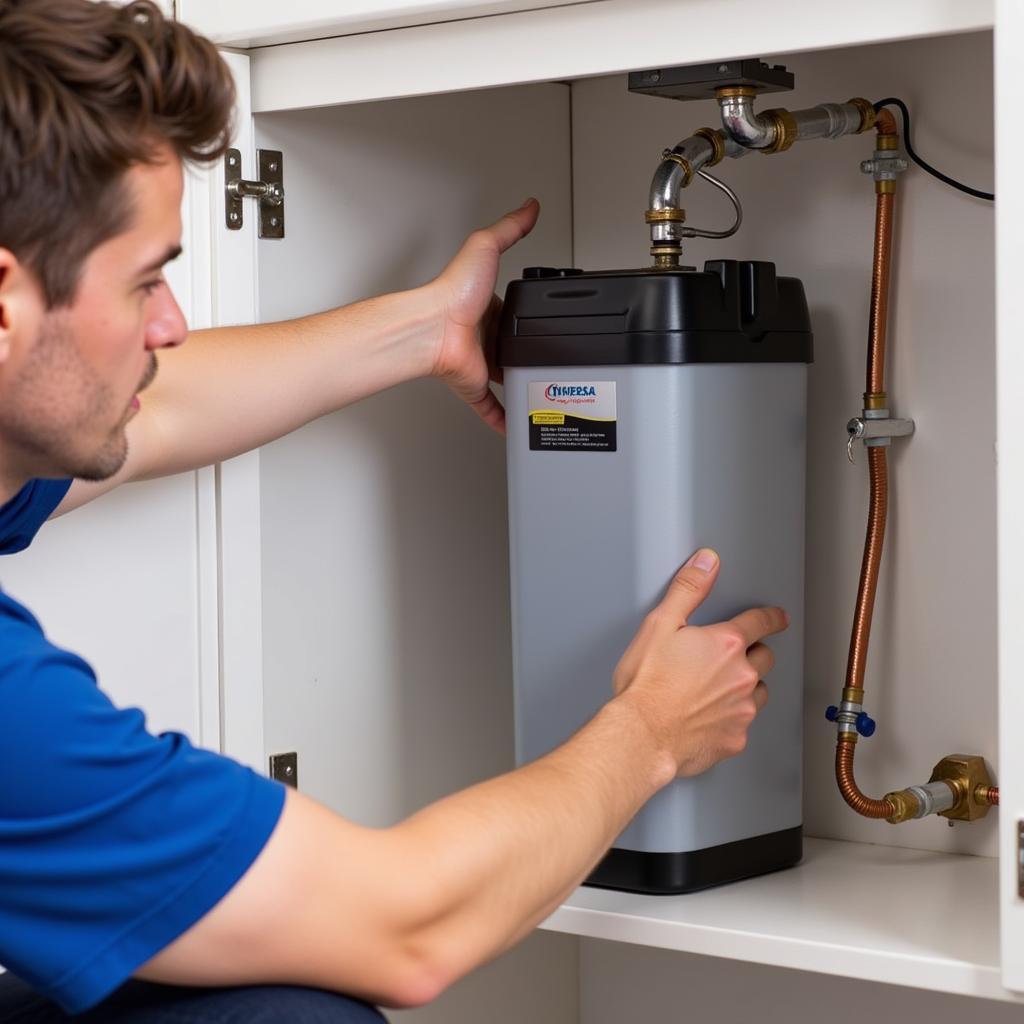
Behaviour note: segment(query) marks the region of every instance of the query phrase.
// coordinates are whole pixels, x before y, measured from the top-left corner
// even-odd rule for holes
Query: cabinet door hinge
[[[288,752],[280,754],[271,755],[269,761],[270,777],[297,789],[297,752]]]
[[[258,180],[249,180],[242,178],[242,163],[240,150],[229,149],[224,158],[225,186],[225,222],[229,230],[239,230],[243,225],[243,199],[248,197],[257,199],[259,204],[259,238],[284,238],[285,214],[283,176],[283,156],[280,151],[258,150]]]

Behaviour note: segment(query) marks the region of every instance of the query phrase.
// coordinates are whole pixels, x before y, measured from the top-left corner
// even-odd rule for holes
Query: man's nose
[[[187,325],[183,314],[169,287],[165,285],[158,289],[157,293],[151,298],[145,331],[145,346],[147,350],[153,350],[180,345],[185,341],[188,331]]]

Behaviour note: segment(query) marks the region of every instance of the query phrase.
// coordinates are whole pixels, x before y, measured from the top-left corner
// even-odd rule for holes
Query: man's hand
[[[503,435],[505,430],[504,409],[489,387],[490,380],[500,381],[500,372],[493,366],[495,340],[501,303],[494,290],[501,254],[532,230],[539,213],[539,203],[530,198],[522,207],[507,214],[494,224],[471,234],[455,257],[435,282],[444,310],[443,327],[433,374],[448,383],[458,396],[468,403],[488,425]]]
[[[771,670],[775,657],[761,639],[785,629],[789,620],[780,608],[759,608],[746,611],[727,622],[706,626],[687,625],[687,619],[709,594],[717,576],[720,561],[714,552],[702,548],[678,571],[661,603],[647,617],[615,670],[613,681],[618,698],[635,708],[653,735],[656,747],[672,758],[675,775],[686,776],[698,774],[725,757],[737,755],[745,749],[747,730],[769,694],[761,678]]]

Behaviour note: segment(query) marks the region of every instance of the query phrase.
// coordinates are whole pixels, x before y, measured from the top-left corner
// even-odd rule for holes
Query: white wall
[[[866,680],[866,706],[879,723],[875,737],[858,745],[858,780],[872,796],[926,780],[933,764],[946,753],[979,753],[996,763],[993,204],[961,195],[914,168],[901,179],[887,385],[894,414],[915,418],[919,433],[908,443],[895,443],[891,456],[892,508]],[[717,258],[764,259],[804,281],[815,331],[816,359],[811,369],[808,476],[805,819],[808,835],[996,855],[996,817],[951,830],[937,818],[895,827],[858,818],[836,792],[833,774],[834,727],[823,721],[824,708],[839,701],[866,522],[867,477],[863,451],[854,467],[845,460],[845,422],[861,409],[873,223],[873,185],[857,168],[873,149],[872,136],[796,144],[788,153],[723,162],[713,171],[738,190],[746,216],[739,234],[724,242],[694,241],[687,250],[689,264]],[[914,146],[929,162],[976,187],[992,188],[991,35],[982,34],[769,58],[796,73],[796,90],[764,98],[759,105],[796,109],[860,95],[873,100],[896,94],[911,107]],[[688,103],[629,94],[622,76],[573,83],[575,262],[584,269],[648,264],[645,212],[648,185],[661,151],[704,125],[719,124],[714,100]],[[722,228],[731,221],[728,203],[700,181],[683,193],[689,224]]]

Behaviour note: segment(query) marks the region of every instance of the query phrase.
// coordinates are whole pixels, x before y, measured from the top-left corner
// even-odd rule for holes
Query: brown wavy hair
[[[9,249],[37,278],[49,309],[73,303],[84,262],[95,247],[127,229],[133,215],[124,174],[132,165],[156,162],[160,145],[169,145],[180,159],[204,163],[222,156],[228,145],[235,89],[231,75],[212,43],[164,16],[151,0],[136,0],[124,6],[90,0],[0,0],[0,246]]]

